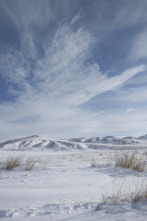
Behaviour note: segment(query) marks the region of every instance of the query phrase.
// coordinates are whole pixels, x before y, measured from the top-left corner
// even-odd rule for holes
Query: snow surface
[[[144,188],[147,184],[147,173],[141,173],[128,169],[115,167],[115,156],[121,154],[125,151],[131,152],[136,150],[138,156],[145,160],[147,155],[146,139],[140,139],[132,137],[122,138],[107,137],[103,138],[82,138],[66,140],[59,140],[47,139],[35,136],[9,141],[0,144],[0,161],[1,165],[0,174],[0,220],[25,221],[29,220],[42,221],[48,220],[52,221],[71,220],[87,221],[106,220],[134,220],[143,221],[147,220],[147,201],[143,199],[136,203],[127,200],[123,202],[104,202],[104,198],[111,196],[113,193],[118,192],[121,185],[121,191],[126,194],[135,193],[137,189]],[[20,166],[10,171],[2,168],[8,157],[15,157],[20,155],[22,160]],[[26,160],[30,157],[36,160],[35,167],[30,171],[25,171],[25,166]],[[120,140],[118,145],[111,143],[115,140]],[[91,167],[93,163],[96,167]],[[125,142],[120,142],[125,139]]]

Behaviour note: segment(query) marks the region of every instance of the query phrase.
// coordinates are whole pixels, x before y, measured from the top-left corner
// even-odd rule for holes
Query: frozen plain
[[[143,199],[136,203],[127,200],[123,202],[118,201],[114,202],[109,201],[105,202],[103,198],[108,198],[120,190],[125,194],[134,194],[138,189],[146,187],[147,183],[147,172],[140,173],[131,169],[126,169],[119,167],[115,167],[115,160],[116,156],[120,155],[127,151],[129,153],[136,151],[137,155],[144,160],[146,160],[147,152],[147,136],[136,138],[132,137],[122,138],[107,137],[103,138],[93,138],[87,139],[83,138],[66,140],[59,140],[47,139],[35,136],[6,142],[0,144],[0,160],[1,164],[0,175],[0,219],[13,221],[16,220],[22,221],[33,220],[37,221],[44,220],[56,221],[67,220],[92,221],[101,220],[141,220],[145,221],[147,218],[147,201]],[[20,166],[10,171],[8,171],[3,167],[8,157],[12,157],[20,156],[22,160]],[[25,170],[26,160],[30,157],[36,161],[34,168],[30,171]]]

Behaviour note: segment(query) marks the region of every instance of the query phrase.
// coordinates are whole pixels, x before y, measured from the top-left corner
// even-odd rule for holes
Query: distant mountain
[[[146,135],[138,137],[128,136],[129,137],[119,138],[112,136],[101,137],[85,138],[73,138],[66,140],[65,139],[59,140],[52,139],[39,137],[40,136],[35,135],[23,138],[13,139],[15,140],[9,140],[0,144],[0,148],[1,150],[5,150],[14,151],[14,150],[18,151],[18,150],[22,151],[29,150],[33,151],[40,150],[52,150],[56,151],[61,150],[65,150],[78,149],[76,150],[85,149],[89,149],[110,148],[117,148],[125,146],[129,146],[146,145],[147,143],[147,133]]]
[[[138,137],[137,139],[140,140],[146,140],[147,138],[147,133],[146,135]]]
[[[8,144],[12,144],[15,143],[20,142],[31,139],[38,137],[40,136],[34,135],[32,136],[27,137],[23,138],[20,138],[12,140],[9,140],[5,142],[0,143],[0,147],[2,147]]]
[[[130,136],[126,136],[128,137],[124,137],[121,139],[136,139],[138,137]]]

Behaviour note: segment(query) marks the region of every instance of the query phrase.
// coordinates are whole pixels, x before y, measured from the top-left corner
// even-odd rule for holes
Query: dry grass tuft
[[[135,191],[131,192],[130,189],[131,186],[126,185],[127,182],[128,184],[128,181],[124,179],[123,181],[120,181],[114,185],[111,193],[110,194],[106,193],[106,190],[102,196],[103,200],[105,203],[108,202],[112,202],[112,203],[116,202],[120,202],[129,201],[135,203],[136,203],[141,200],[145,200],[147,203],[147,180],[145,179],[139,184],[134,182],[135,187]]]
[[[37,163],[41,162],[40,161],[36,159],[34,159],[31,157],[30,157],[26,160],[25,169],[27,171],[31,171]]]
[[[124,154],[120,156],[116,156],[115,165],[117,167],[130,168],[135,170],[139,172],[145,172],[146,163],[141,160],[143,159],[141,159],[136,156],[136,152],[131,153],[133,154],[128,153],[124,153]]]
[[[114,165],[110,162],[107,162],[99,163],[99,159],[92,158],[91,161],[91,166],[94,167],[99,168],[106,167],[110,167]]]
[[[11,170],[19,166],[20,166],[22,159],[22,157],[20,156],[16,156],[18,157],[8,157],[6,163],[6,168],[7,170]]]
[[[123,181],[115,183],[113,187],[112,186],[112,190],[110,194],[109,195],[105,189],[105,191],[102,195],[104,203],[105,202],[113,202],[113,203],[118,201],[122,202],[125,201],[126,197],[126,194],[124,194],[124,185],[125,179],[123,179]]]
[[[0,162],[0,169],[4,169],[4,162]]]
[[[139,200],[144,199],[147,201],[147,181],[145,178],[140,186],[137,184],[136,185],[136,189],[134,193],[132,193],[132,195],[130,197],[131,201],[135,203],[137,203]]]
[[[93,167],[97,167],[97,163],[95,159],[91,159],[91,166]]]
[[[130,197],[132,202],[136,203],[142,199],[143,199],[147,200],[147,188],[146,190],[137,192],[132,196]]]

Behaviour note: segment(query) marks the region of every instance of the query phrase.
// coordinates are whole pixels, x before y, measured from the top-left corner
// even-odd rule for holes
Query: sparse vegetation
[[[18,156],[14,157],[8,157],[6,163],[6,168],[7,170],[11,170],[19,166],[20,166],[21,160],[22,162],[22,157],[21,156]]]
[[[23,160],[23,157],[21,156],[10,156],[12,157],[8,157],[5,161],[1,162],[0,163],[0,169],[5,169],[10,171],[11,170],[15,168],[20,166]],[[24,166],[26,171],[29,171],[33,169],[36,164],[41,162],[41,159],[37,158],[30,157],[28,158],[27,158],[25,163]]]
[[[147,203],[147,180],[145,179],[143,180],[141,184],[137,183],[134,182],[135,187],[135,191],[134,192],[130,192],[130,187],[129,185],[126,192],[126,183],[124,182],[128,181],[124,179],[124,180],[120,182],[113,186],[113,190],[112,190],[111,194],[109,194],[105,192],[104,193],[102,197],[104,202],[112,202],[112,203],[120,201],[119,202],[129,201],[135,203],[136,203],[142,199],[146,201]]]
[[[4,163],[2,162],[0,162],[0,169],[3,169],[4,167]]]
[[[121,202],[125,200],[126,196],[126,194],[124,194],[123,185],[124,187],[124,180],[125,182],[124,178],[123,181],[116,183],[113,185],[111,193],[107,193],[107,190],[102,189],[103,192],[102,197],[104,202],[114,202],[121,201]]]
[[[134,195],[130,197],[132,202],[137,203],[139,200],[144,199],[147,201],[147,187],[146,190],[142,191],[135,192],[135,194],[132,194]]]
[[[141,199],[145,199],[147,202],[147,180],[145,177],[143,181],[140,186],[139,184],[138,186],[138,183],[136,183],[136,188],[134,193],[132,193],[132,195],[130,197],[131,201],[135,203],[136,203]]]
[[[105,162],[99,163],[100,160],[95,158],[92,158],[91,161],[91,166],[94,167],[100,168],[103,167],[109,167],[113,165],[111,162]]]
[[[25,169],[27,171],[31,171],[34,167],[37,162],[38,164],[38,160],[36,159],[32,159],[34,158],[30,157],[26,160]]]
[[[131,154],[126,152],[119,156],[118,155],[116,156],[115,165],[117,167],[130,168],[135,170],[139,172],[145,172],[146,163],[142,159],[138,158],[136,152],[134,152]]]
[[[97,167],[97,163],[95,159],[91,159],[91,166],[93,167]]]

